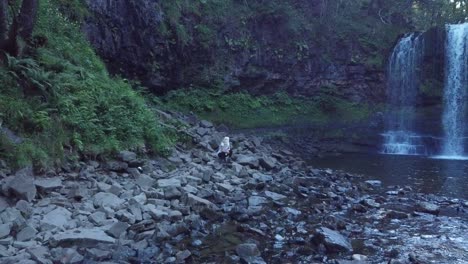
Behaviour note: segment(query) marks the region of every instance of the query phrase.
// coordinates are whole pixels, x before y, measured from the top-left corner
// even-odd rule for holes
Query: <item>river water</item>
[[[311,164],[318,168],[329,168],[362,175],[365,179],[372,179],[381,180],[385,186],[399,185],[400,186],[411,186],[415,191],[428,194],[435,194],[455,198],[459,198],[468,199],[468,160],[455,160],[435,159],[427,157],[417,156],[395,155],[365,154],[354,154],[345,154],[338,156],[329,156],[321,158],[314,158],[310,160]]]

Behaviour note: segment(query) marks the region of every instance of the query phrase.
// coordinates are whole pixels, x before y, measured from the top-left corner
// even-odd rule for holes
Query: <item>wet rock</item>
[[[115,243],[115,239],[107,235],[103,230],[95,228],[91,229],[83,229],[74,229],[65,231],[52,236],[50,242],[51,245],[55,247],[56,246],[72,245],[88,247],[100,243],[108,243],[112,244]]]
[[[105,232],[115,238],[119,238],[122,233],[127,232],[125,231],[129,228],[129,224],[128,224],[124,222],[116,222],[106,231]]]
[[[93,202],[94,206],[99,207],[103,207],[116,208],[122,205],[123,204],[123,200],[111,193],[107,193],[101,192],[96,194],[93,198]]]
[[[20,173],[7,179],[3,187],[6,191],[8,195],[31,202],[35,198],[37,190],[34,184],[34,179],[32,175],[27,175]]]
[[[256,244],[251,243],[247,243],[245,244],[241,244],[236,247],[236,252],[239,257],[244,261],[248,263],[257,263],[255,264],[265,263],[263,259],[260,256],[260,252],[258,249]]]
[[[428,202],[419,202],[416,207],[416,211],[427,213],[431,214],[438,215],[440,211],[440,207],[432,203]]]
[[[28,241],[35,237],[37,233],[37,230],[33,227],[28,225],[19,232],[16,236],[16,240],[19,241]]]
[[[344,252],[351,252],[353,249],[349,240],[336,231],[330,229],[325,227],[322,227],[318,229],[317,228],[316,233],[314,239],[317,242],[324,244],[327,250],[327,252],[335,253]]]

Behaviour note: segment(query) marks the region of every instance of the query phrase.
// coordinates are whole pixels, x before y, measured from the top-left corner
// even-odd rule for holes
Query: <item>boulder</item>
[[[33,227],[28,225],[19,232],[16,236],[16,240],[19,241],[28,241],[35,237],[37,233],[37,230]]]
[[[10,196],[14,196],[16,198],[25,200],[31,202],[35,197],[37,192],[36,187],[34,183],[34,179],[32,175],[19,174],[9,177],[7,181],[4,186],[5,189]]]
[[[101,192],[94,195],[93,199],[93,203],[95,207],[105,207],[116,208],[122,205],[124,201],[117,196],[111,193],[107,193]]]
[[[70,245],[77,246],[87,247],[91,247],[96,244],[103,243],[113,244],[116,240],[108,235],[102,230],[97,228],[87,229],[80,228],[76,229],[69,230],[56,234],[52,236],[49,243],[54,247],[59,246],[63,246],[65,247]]]
[[[264,182],[264,183],[268,182],[272,182],[273,181],[273,177],[269,175],[267,175],[260,173],[254,173],[252,176],[253,178],[259,182]]]
[[[122,233],[126,232],[129,226],[130,225],[124,222],[115,222],[106,232],[106,233],[115,238],[119,238]]]
[[[43,227],[44,226],[50,228],[59,227],[57,228],[62,228],[70,221],[72,214],[71,212],[66,209],[62,207],[58,207],[45,215],[44,216],[41,222]]]
[[[244,166],[248,166],[252,168],[258,168],[259,166],[259,161],[257,157],[249,155],[237,155],[236,158],[237,158],[236,162]]]
[[[59,177],[55,177],[53,178],[36,178],[36,180],[34,182],[39,192],[45,193],[60,189],[63,185],[62,186],[62,181]]]
[[[157,183],[160,188],[173,187],[181,187],[181,181],[179,179],[171,178],[169,179],[161,179],[157,181]]]
[[[106,165],[107,169],[112,170],[110,171],[121,172],[125,172],[127,169],[128,168],[128,164],[126,162],[116,161],[108,161]]]
[[[266,196],[274,200],[274,201],[283,200],[281,199],[285,199],[288,198],[284,195],[278,193],[267,191],[265,191],[265,196]]]
[[[263,205],[264,204],[268,203],[268,201],[265,197],[257,196],[250,196],[248,199],[248,205],[250,206],[254,206],[254,207]]]
[[[207,128],[213,128],[213,124],[210,122],[205,120],[201,120],[199,124],[200,127]]]
[[[0,197],[0,213],[4,211],[5,209],[9,207],[9,205],[7,201],[4,197]]]
[[[347,252],[351,252],[353,249],[351,244],[349,240],[343,236],[338,232],[325,227],[320,227],[322,228],[317,229],[314,239],[318,242],[323,244],[328,252],[332,253]]]
[[[118,154],[118,156],[119,160],[128,163],[130,163],[135,161],[137,157],[136,153],[129,151],[120,151]]]
[[[192,209],[196,210],[201,210],[206,208],[213,209],[217,210],[218,208],[211,202],[207,200],[194,195],[189,193],[187,193],[184,197],[183,199],[184,203],[192,207]]]
[[[144,189],[148,189],[154,186],[155,180],[149,176],[145,174],[142,174],[137,177],[135,182],[140,188]]]
[[[261,158],[260,157],[259,162],[260,166],[267,170],[272,170],[277,167],[276,166],[277,163],[275,159],[271,157],[267,157],[265,156]]]
[[[29,248],[26,249],[26,252],[30,254],[31,258],[40,264],[50,264],[54,263],[50,260],[50,255],[48,247],[40,246],[39,247]]]
[[[440,207],[439,206],[429,202],[419,202],[416,207],[416,211],[427,213],[431,214],[438,215],[440,211]]]
[[[243,244],[239,244],[236,248],[236,252],[239,257],[244,261],[247,263],[257,263],[255,264],[265,263],[261,257],[260,255],[260,251],[258,249],[256,244],[250,243],[247,243]]]
[[[4,238],[10,235],[11,229],[11,223],[7,223],[5,224],[0,224],[0,239]]]

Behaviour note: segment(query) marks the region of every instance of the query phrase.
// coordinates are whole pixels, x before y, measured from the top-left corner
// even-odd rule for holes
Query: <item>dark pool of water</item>
[[[391,185],[410,186],[418,192],[441,195],[454,198],[459,198],[468,199],[468,160],[454,160],[434,159],[426,157],[416,156],[391,155],[371,154],[345,154],[338,156],[331,156],[320,158],[314,158],[310,160],[311,164],[318,168],[329,168],[362,175],[367,179],[374,179],[381,180],[385,186]]]

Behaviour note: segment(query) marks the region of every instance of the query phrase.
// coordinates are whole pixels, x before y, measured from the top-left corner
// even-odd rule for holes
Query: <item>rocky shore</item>
[[[100,263],[378,263],[468,263],[468,201],[415,193],[409,186],[383,186],[379,180],[363,181],[360,176],[328,169],[314,169],[288,149],[270,145],[257,136],[230,135],[234,145],[234,158],[227,162],[220,162],[215,155],[216,146],[227,133],[225,129],[216,129],[210,122],[181,118],[181,122],[193,125],[186,131],[193,142],[193,146],[178,144],[168,158],[145,159],[130,151],[121,152],[115,160],[103,162],[84,161],[74,168],[67,167],[40,176],[27,169],[14,172],[2,164],[0,171],[2,194],[0,198],[0,264]]]

